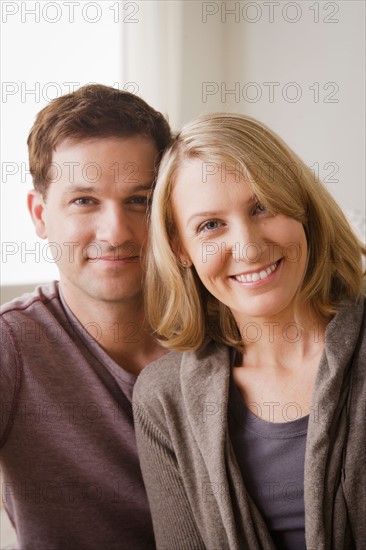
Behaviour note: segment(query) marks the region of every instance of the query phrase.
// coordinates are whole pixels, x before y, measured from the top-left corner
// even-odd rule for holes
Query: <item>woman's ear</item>
[[[192,262],[189,256],[186,252],[180,241],[180,239],[176,236],[175,235],[172,239],[171,243],[172,249],[175,255],[183,267],[190,267],[192,266]]]
[[[28,210],[29,210],[38,237],[45,239],[47,238],[46,226],[44,220],[45,201],[41,192],[36,190],[32,190],[28,192],[27,199]]]

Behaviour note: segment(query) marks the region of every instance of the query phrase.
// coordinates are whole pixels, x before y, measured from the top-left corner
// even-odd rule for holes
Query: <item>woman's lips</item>
[[[249,272],[245,272],[240,274],[229,277],[241,283],[246,284],[258,283],[256,282],[264,281],[270,277],[278,268],[282,260],[282,258],[275,262],[266,266],[257,269]]]

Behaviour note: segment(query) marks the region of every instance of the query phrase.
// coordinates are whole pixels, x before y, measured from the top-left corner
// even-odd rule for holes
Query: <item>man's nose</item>
[[[117,246],[129,241],[133,241],[133,232],[130,219],[124,212],[122,206],[118,205],[112,205],[104,207],[99,216],[98,223],[97,233],[96,237],[98,241],[107,243],[111,246]]]

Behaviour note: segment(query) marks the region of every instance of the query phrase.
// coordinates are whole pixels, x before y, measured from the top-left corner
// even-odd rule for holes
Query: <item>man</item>
[[[35,292],[5,304],[1,313],[0,424],[0,456],[4,479],[3,501],[16,531],[21,550],[79,550],[154,549],[153,532],[147,500],[139,467],[133,428],[131,398],[134,382],[143,367],[164,353],[154,340],[144,317],[142,287],[143,260],[147,234],[146,210],[160,158],[171,138],[168,124],[162,115],[130,93],[99,85],[89,85],[55,100],[39,113],[28,139],[30,166],[35,188],[28,194],[28,206],[38,236],[49,240],[60,274],[59,282],[37,288]]]

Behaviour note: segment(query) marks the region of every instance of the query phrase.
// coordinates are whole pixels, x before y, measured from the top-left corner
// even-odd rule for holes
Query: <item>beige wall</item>
[[[0,287],[0,305],[6,303],[15,298],[25,293],[32,292],[37,284],[32,283],[28,285],[4,285]]]
[[[273,24],[269,20],[268,8],[262,7],[262,16],[257,23],[233,23],[227,36],[229,49],[233,53],[228,57],[227,80],[231,89],[236,81],[240,83],[241,95],[239,103],[234,103],[231,96],[230,109],[237,110],[261,119],[278,132],[310,166],[317,170],[331,192],[345,210],[365,210],[365,3],[351,0],[336,2],[280,2],[273,14]],[[262,93],[257,102],[245,101],[244,97],[255,92]],[[245,83],[251,82],[256,86],[245,88]],[[292,24],[284,18],[293,20],[300,18]],[[249,15],[254,18],[254,10]],[[270,98],[270,86],[273,94]]]

